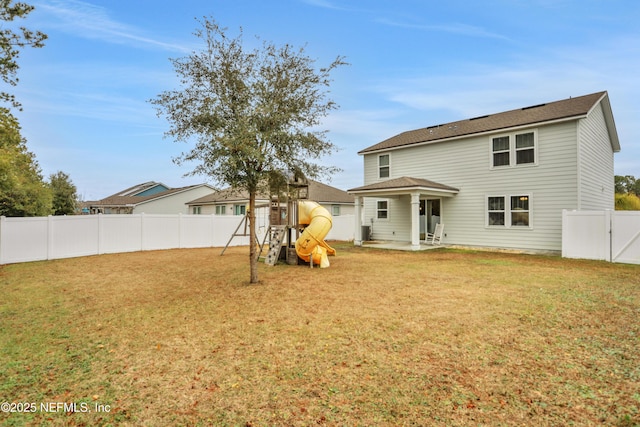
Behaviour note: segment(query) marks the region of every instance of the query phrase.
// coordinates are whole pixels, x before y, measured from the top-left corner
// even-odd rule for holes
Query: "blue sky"
[[[609,92],[622,149],[615,157],[615,173],[640,176],[640,25],[640,2],[609,0],[505,0],[485,1],[451,0],[444,2],[421,0],[188,0],[174,1],[142,0],[29,0],[37,9],[23,22],[27,27],[45,32],[50,37],[44,48],[24,50],[20,58],[19,85],[12,89],[25,109],[18,113],[24,137],[46,176],[59,170],[68,173],[85,200],[96,200],[141,182],[156,180],[173,187],[205,182],[207,177],[183,177],[190,169],[189,165],[177,166],[170,159],[190,147],[163,137],[169,123],[158,117],[148,100],[167,90],[180,87],[169,58],[180,58],[201,47],[193,32],[198,26],[196,18],[210,16],[235,36],[241,26],[248,49],[259,45],[254,36],[281,45],[286,43],[305,48],[306,53],[324,67],[341,54],[352,65],[335,70],[330,96],[341,106],[323,121],[331,140],[341,151],[325,161],[345,170],[328,183],[346,190],[363,184],[362,161],[357,152],[399,132],[605,90]]]

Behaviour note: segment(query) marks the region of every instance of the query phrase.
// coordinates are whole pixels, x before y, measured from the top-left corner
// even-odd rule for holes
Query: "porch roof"
[[[459,189],[450,186],[426,179],[410,177],[401,177],[354,188],[346,191],[357,196],[365,196],[380,197],[407,194],[418,192],[421,194],[435,195],[447,197],[451,197],[458,193]]]

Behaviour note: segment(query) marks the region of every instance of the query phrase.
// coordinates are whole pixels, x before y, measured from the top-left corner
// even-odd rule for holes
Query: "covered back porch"
[[[444,224],[443,198],[452,198],[460,191],[456,188],[422,178],[402,177],[379,182],[348,190],[355,198],[355,235],[354,244],[361,247],[366,239],[362,232],[363,225],[369,225],[364,223],[362,207],[365,198],[373,198],[378,199],[376,213],[378,219],[387,220],[391,223],[395,221],[402,221],[404,226],[407,219],[390,217],[384,217],[389,213],[384,209],[386,200],[408,200],[403,204],[409,212],[410,224],[409,241],[402,241],[384,242],[388,245],[397,246],[404,249],[417,250],[425,249],[424,241],[429,232],[433,232],[436,224],[440,222]]]

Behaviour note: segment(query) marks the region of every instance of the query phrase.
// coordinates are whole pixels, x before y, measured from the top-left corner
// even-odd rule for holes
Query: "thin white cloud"
[[[147,35],[141,30],[133,26],[122,23],[112,19],[106,8],[77,0],[53,0],[49,2],[37,3],[37,10],[48,15],[44,25],[88,39],[98,39],[109,43],[133,45],[141,47],[158,49],[176,52],[186,52],[190,50],[184,46],[159,40]]]
[[[153,108],[146,100],[156,96],[163,88],[171,87],[176,84],[176,77],[171,71],[168,61],[166,69],[150,69],[134,64],[71,62],[47,63],[37,68],[26,68],[22,78],[23,85],[19,85],[15,91],[25,108],[34,112],[59,116],[79,117],[83,119],[133,123],[158,123]]]
[[[436,32],[442,32],[459,35],[473,37],[491,38],[496,39],[509,40],[509,38],[503,35],[485,30],[484,28],[461,23],[437,24],[417,24],[393,20],[386,18],[375,19],[380,24],[414,30]]]
[[[302,0],[304,4],[305,3],[312,6],[328,9],[339,10],[345,10],[345,9],[336,5],[332,2],[325,0]]]
[[[506,40],[510,39],[503,35],[489,31],[481,27],[460,23],[436,24],[430,24],[410,23],[388,17],[389,11],[384,12],[380,10],[358,8],[360,9],[346,8],[338,5],[334,2],[327,0],[302,0],[302,2],[309,5],[326,9],[356,12],[372,16],[373,22],[388,26],[421,31],[442,32],[471,37],[479,37]],[[384,13],[386,17],[374,17]]]
[[[459,72],[444,71],[440,74],[431,74],[427,77],[413,76],[380,82],[372,88],[392,101],[410,109],[424,112],[449,111],[450,120],[462,119],[476,115],[502,111],[506,108],[516,108],[532,103],[543,102],[605,90],[624,99],[638,99],[640,91],[636,88],[634,70],[640,67],[637,44],[638,40],[611,40],[606,44],[584,48],[567,46],[535,52],[529,51],[523,56],[501,65],[490,65],[462,62],[450,68],[459,68]]]
[[[120,95],[110,95],[103,92],[84,92],[63,90],[59,91],[51,90],[44,96],[33,93],[27,93],[26,101],[24,102],[32,113],[39,113],[62,117],[74,117],[92,121],[95,120],[142,125],[153,123],[154,113],[150,105],[143,100],[136,99]]]

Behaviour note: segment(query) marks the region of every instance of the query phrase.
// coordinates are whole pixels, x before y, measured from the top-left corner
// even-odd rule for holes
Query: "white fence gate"
[[[205,215],[184,215],[134,214],[125,215],[50,216],[46,217],[14,218],[0,217],[0,264],[4,264],[113,253],[180,248],[221,247],[226,245],[242,218],[241,216]],[[326,240],[354,240],[354,216],[338,216],[333,218],[333,227]],[[261,242],[268,226],[268,215],[257,215],[257,229],[258,237]],[[250,238],[240,236],[232,239],[231,246],[248,245]]]
[[[570,211],[564,210],[563,214],[562,229],[562,257],[602,260],[614,262],[640,264],[640,211]]]

